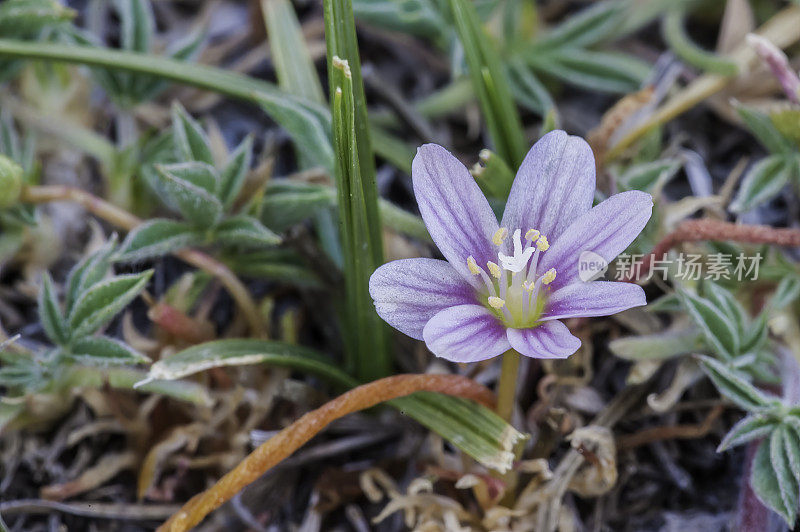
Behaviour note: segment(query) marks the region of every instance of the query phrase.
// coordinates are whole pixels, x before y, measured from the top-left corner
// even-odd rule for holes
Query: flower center
[[[501,227],[494,235],[492,239],[493,244],[498,247],[498,262],[487,261],[486,270],[479,265],[471,255],[466,261],[471,273],[482,278],[484,285],[478,292],[478,297],[507,327],[518,328],[529,328],[535,326],[545,307],[547,286],[555,280],[556,271],[553,267],[539,276],[537,269],[539,256],[549,248],[549,241],[538,230],[530,229],[524,234],[524,244],[520,228],[515,230],[512,237],[513,254],[509,256],[499,250],[509,233],[508,229]]]

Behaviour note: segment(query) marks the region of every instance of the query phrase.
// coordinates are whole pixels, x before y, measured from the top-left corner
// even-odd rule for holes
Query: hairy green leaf
[[[44,330],[47,335],[55,344],[62,345],[68,341],[69,337],[69,333],[66,321],[61,311],[50,274],[45,271],[42,277],[42,286],[39,292],[38,301],[38,311],[40,320]]]
[[[750,482],[754,492],[762,503],[776,512],[792,527],[795,519],[796,506],[787,507],[781,488],[777,473],[771,462],[770,441],[765,441],[759,446],[752,463]]]
[[[791,142],[786,139],[775,126],[768,115],[756,109],[742,105],[736,105],[735,108],[739,116],[744,122],[746,126],[753,134],[760,143],[771,152],[775,154],[785,153],[789,153],[796,149]]]
[[[210,146],[210,142],[206,133],[197,121],[194,120],[178,102],[174,102],[172,108],[172,119],[173,133],[175,141],[176,155],[180,161],[195,161],[207,164],[214,167],[214,160]]]
[[[714,359],[706,356],[699,356],[701,365],[720,393],[729,399],[741,408],[747,411],[759,411],[771,405],[776,404],[777,400],[769,397],[749,383],[744,375]]]
[[[229,210],[237,198],[244,183],[252,161],[252,149],[253,141],[252,136],[248,135],[239,145],[230,156],[228,161],[220,173],[220,184],[218,197],[219,197],[225,209]]]
[[[122,275],[97,283],[84,292],[75,303],[74,307],[68,317],[68,321],[71,332],[71,338],[74,340],[94,333],[108,322],[140,293],[152,275],[152,269],[138,274]]]
[[[116,339],[105,336],[87,336],[73,341],[67,356],[72,359],[85,365],[104,366],[149,363],[150,359],[126,344]]]
[[[727,359],[735,357],[739,352],[740,339],[738,330],[734,322],[714,305],[711,301],[688,292],[683,291],[680,295],[683,303],[695,323],[699,327],[710,347],[720,356]]]
[[[99,249],[93,253],[86,256],[73,267],[68,276],[65,284],[66,288],[65,300],[66,312],[71,312],[75,302],[86,289],[100,281],[108,274],[111,263],[112,256],[116,247],[117,240],[115,235]]]
[[[247,215],[236,215],[222,221],[214,230],[214,238],[219,244],[226,245],[237,245],[253,247],[269,246],[273,246],[281,242],[280,237],[265,227],[256,219]]]
[[[204,235],[189,224],[165,219],[153,219],[142,224],[129,232],[116,257],[116,261],[131,262],[164,255],[189,247],[202,244],[204,240]]]
[[[731,206],[731,210],[738,213],[746,212],[777,195],[787,183],[792,175],[796,162],[793,158],[778,154],[765,157],[757,162],[749,171],[743,180],[742,184]]]
[[[764,441],[764,445],[769,444],[769,452],[771,465],[774,470],[778,483],[781,498],[786,512],[779,512],[786,520],[790,527],[793,527],[796,517],[800,495],[800,485],[792,473],[790,462],[786,452],[785,439],[785,427],[780,427],[773,432],[768,442]]]
[[[769,435],[776,428],[776,421],[765,415],[759,414],[752,414],[745,417],[735,424],[725,436],[719,445],[716,451],[720,452]]]
[[[204,163],[195,162],[166,165],[155,165],[160,180],[160,184],[172,204],[177,208],[187,221],[200,228],[209,228],[215,226],[219,221],[223,212],[223,205],[215,195],[219,181],[219,176],[214,168]]]

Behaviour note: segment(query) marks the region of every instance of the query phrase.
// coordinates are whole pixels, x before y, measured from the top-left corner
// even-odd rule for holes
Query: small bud
[[[24,173],[22,168],[15,162],[4,155],[0,155],[0,208],[4,208],[9,207],[17,203],[21,195],[23,178]]]

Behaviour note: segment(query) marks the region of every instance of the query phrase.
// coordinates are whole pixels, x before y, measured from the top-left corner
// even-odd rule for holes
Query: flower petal
[[[591,208],[595,187],[595,162],[592,150],[582,138],[568,135],[563,131],[556,130],[544,135],[531,149],[517,172],[506,206],[501,225],[511,230],[519,228],[524,232],[528,229],[537,229],[553,243],[574,219]]]
[[[437,356],[456,362],[474,362],[488,359],[500,355],[510,348],[503,325],[484,307],[472,304],[450,307],[436,314],[424,327],[423,336],[428,348]]]
[[[639,191],[627,191],[612,196],[575,220],[541,257],[538,271],[546,271],[550,268],[555,268],[557,272],[556,280],[550,285],[553,291],[578,279],[580,254],[586,251],[591,251],[601,256],[606,262],[610,262],[630,244],[642,230],[652,214],[653,199],[649,194]]]
[[[562,323],[554,320],[545,322],[535,327],[527,329],[508,329],[507,336],[512,348],[521,354],[533,358],[566,358],[575,352],[581,346],[581,341],[570,333],[569,329]]]
[[[491,239],[499,226],[487,200],[465,166],[440,145],[426,144],[419,148],[412,164],[412,175],[413,187],[422,217],[433,240],[443,255],[462,276],[475,286],[479,286],[480,280],[469,272],[466,261],[472,255],[477,263],[485,269],[486,261],[497,261],[496,250],[492,248]]]
[[[646,305],[646,299],[643,289],[639,286],[632,283],[599,281],[584,283],[573,283],[554,292],[548,299],[547,308],[541,319],[545,321],[573,317],[587,317],[611,315],[633,307]]]
[[[370,277],[369,290],[374,301],[377,313],[384,321],[405,334],[419,340],[423,340],[423,327],[436,314],[447,307],[475,303],[473,288],[445,261],[426,258],[414,258],[393,261],[379,267]]]

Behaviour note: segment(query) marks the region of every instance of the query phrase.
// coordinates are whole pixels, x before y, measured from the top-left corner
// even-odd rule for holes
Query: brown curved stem
[[[380,379],[353,389],[308,413],[258,447],[212,487],[194,497],[157,530],[160,532],[176,532],[185,531],[199,523],[212,511],[220,506],[300,447],[333,421],[348,414],[371,407],[383,402],[412,394],[419,391],[433,391],[470,399],[490,407],[494,407],[494,396],[490,390],[470,379],[456,375],[427,375],[405,374]]]
[[[46,203],[60,201],[66,201],[79,204],[91,213],[117,227],[129,231],[141,224],[142,220],[133,214],[82,189],[60,185],[30,186],[24,189],[20,201],[28,203]],[[251,297],[247,288],[229,268],[209,255],[193,249],[183,249],[172,254],[189,264],[205,271],[216,277],[229,293],[241,310],[254,334],[258,336],[265,336],[264,326],[255,303]]]
[[[643,258],[639,271],[631,272],[624,280],[629,282],[636,281],[639,276],[646,275],[652,267],[654,260],[664,257],[669,250],[681,243],[703,241],[732,241],[744,243],[765,244],[770,244],[795,247],[800,245],[800,230],[789,228],[777,228],[760,225],[745,225],[709,219],[684,221],[672,232],[662,239],[655,247],[651,253]]]

